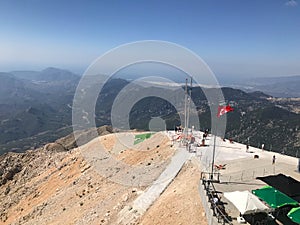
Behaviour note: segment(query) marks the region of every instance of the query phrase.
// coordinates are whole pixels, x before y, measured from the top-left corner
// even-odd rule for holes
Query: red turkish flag
[[[227,105],[229,106],[219,106],[218,109],[217,117],[219,117],[229,112],[234,110],[231,106]]]

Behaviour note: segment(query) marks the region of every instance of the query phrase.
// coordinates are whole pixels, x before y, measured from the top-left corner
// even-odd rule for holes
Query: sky
[[[0,71],[23,70],[41,70],[49,66],[67,69],[81,74],[95,59],[111,49],[126,43],[144,40],[160,40],[172,42],[184,46],[200,56],[218,76],[224,77],[228,76],[247,77],[300,75],[300,1],[294,0],[234,0],[160,1],[139,0],[123,1],[105,0],[97,1],[69,0],[0,0]]]

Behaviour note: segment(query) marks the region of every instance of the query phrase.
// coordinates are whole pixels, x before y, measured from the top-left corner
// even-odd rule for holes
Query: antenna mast
[[[185,119],[184,124],[184,134],[187,135],[187,126],[188,128],[187,121],[187,98],[188,98],[187,96],[188,92],[187,88],[188,78],[186,78],[185,89],[185,103],[184,114],[185,118],[183,119]],[[185,140],[186,142],[186,137],[184,138]]]
[[[190,116],[190,108],[192,93],[192,76],[191,78],[190,87],[188,100],[187,113],[187,130],[188,128],[189,130]],[[187,131],[187,136],[188,134],[188,130]]]

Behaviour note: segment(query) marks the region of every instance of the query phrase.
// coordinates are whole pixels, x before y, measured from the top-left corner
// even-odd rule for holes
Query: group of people
[[[179,126],[175,126],[175,132],[178,133],[179,132],[180,134],[183,130],[183,128],[180,124]]]
[[[274,165],[276,161],[276,157],[277,156],[273,155],[272,160],[272,164]],[[249,152],[249,147],[250,147],[248,143],[246,146],[246,152]],[[264,143],[262,146],[262,151],[264,147]]]
[[[204,133],[203,134],[202,143],[197,147],[204,146],[205,146],[205,141],[209,134],[209,129],[205,129]],[[180,124],[179,126],[175,126],[175,132],[177,133],[181,133],[183,130],[183,128]],[[274,155],[273,154],[272,160],[272,164],[275,164],[276,160],[276,156]],[[249,152],[249,149],[250,147],[248,143],[246,146],[246,152]],[[194,143],[195,139],[194,137],[191,137],[190,141],[193,143]],[[234,143],[232,139],[231,138],[229,139],[230,143]],[[263,150],[265,145],[263,144],[262,143],[261,149]],[[224,137],[223,141],[226,141]]]
[[[210,202],[211,202],[214,215],[215,216],[222,216],[220,215],[226,216],[227,214],[225,210],[224,202],[222,202],[220,197],[216,194],[213,194],[210,200]]]

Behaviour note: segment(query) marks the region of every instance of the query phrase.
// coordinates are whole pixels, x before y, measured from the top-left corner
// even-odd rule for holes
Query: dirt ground
[[[30,165],[23,165],[23,169],[5,184],[0,185],[0,207],[1,211],[0,220],[0,225],[17,224],[84,224],[117,224],[119,213],[123,208],[131,204],[147,187],[140,187],[126,186],[113,182],[97,173],[92,166],[87,162],[78,149],[74,149],[68,152],[45,152],[41,151],[30,155]],[[188,163],[170,185],[144,215],[136,222],[142,224],[206,224],[198,191],[198,185],[200,174],[196,166]],[[115,157],[131,165],[151,163],[157,165],[165,165],[174,153],[175,149],[170,146],[170,141],[163,134],[157,134],[130,149],[113,153]],[[112,149],[117,140],[114,134],[100,137],[102,144],[109,153]],[[87,144],[86,148],[91,148],[96,144],[91,142],[91,145]],[[159,161],[165,161],[165,164],[158,164]],[[22,164],[22,156],[18,162]]]
[[[200,173],[198,168],[190,162],[187,162],[174,180],[166,190],[162,194],[158,200],[153,204],[139,221],[140,225],[156,225],[160,224],[169,225],[177,224],[186,225],[206,225],[207,223],[206,219],[199,195],[198,190],[198,186],[200,177]]]
[[[165,136],[161,136],[160,134],[156,134],[151,137],[151,138],[144,141],[140,143],[135,146],[134,145],[135,149],[128,149],[124,151],[120,152],[120,153],[117,157],[118,159],[123,161],[124,162],[129,165],[136,165],[145,163],[156,163],[168,160],[174,153],[174,149],[170,148],[170,142],[169,138]]]

